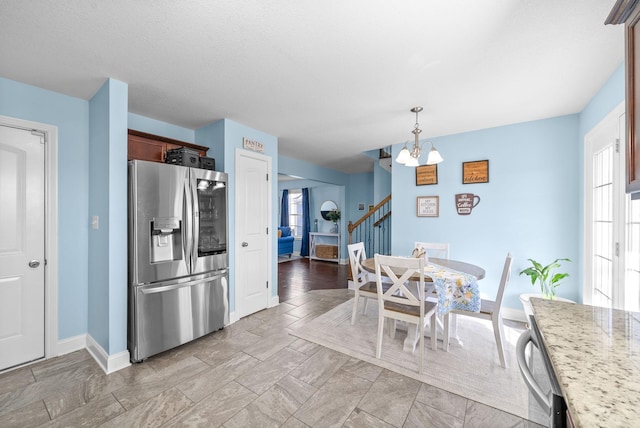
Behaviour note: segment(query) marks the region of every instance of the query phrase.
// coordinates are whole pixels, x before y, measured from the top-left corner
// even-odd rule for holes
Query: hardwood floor
[[[311,260],[305,258],[301,258],[290,261],[284,262],[278,264],[278,293],[280,302],[284,302],[312,290],[333,289],[347,289],[347,278],[349,266],[330,262]]]

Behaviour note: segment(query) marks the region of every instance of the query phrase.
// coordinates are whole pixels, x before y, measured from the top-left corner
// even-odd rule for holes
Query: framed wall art
[[[416,185],[430,185],[438,183],[437,166],[436,164],[432,165],[425,165],[419,166],[415,168],[416,173]]]
[[[489,183],[489,160],[479,160],[481,161],[463,162],[462,167],[462,180],[463,184],[484,183]]]
[[[439,196],[417,196],[417,217],[439,217]]]

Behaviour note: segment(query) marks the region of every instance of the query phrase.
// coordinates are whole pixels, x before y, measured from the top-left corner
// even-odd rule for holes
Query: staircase
[[[386,255],[390,255],[391,217],[391,195],[389,195],[379,203],[366,214],[354,223],[349,221],[348,226],[349,240],[349,244],[357,242],[364,242],[365,250],[367,257],[373,257],[375,253]]]

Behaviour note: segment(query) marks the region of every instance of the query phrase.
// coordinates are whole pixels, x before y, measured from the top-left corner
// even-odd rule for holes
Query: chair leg
[[[434,312],[431,317],[431,340],[432,350],[436,351],[437,349],[437,320],[436,313]]]
[[[387,318],[387,323],[388,327],[389,335],[391,339],[395,339],[396,325],[396,320],[392,318]]]
[[[364,298],[364,305],[363,314],[366,314],[367,307],[369,300],[369,298],[365,297]]]
[[[378,319],[378,330],[377,334],[376,353],[376,358],[380,359],[381,357],[382,341],[383,337],[384,323],[384,317],[382,313],[380,313]]]
[[[421,321],[423,322],[419,322],[419,330],[420,334],[419,345],[420,351],[419,356],[418,371],[421,375],[423,372],[424,348],[424,320]],[[432,333],[433,331],[433,326],[432,328]]]
[[[443,350],[447,353],[449,349],[450,331],[450,319],[451,315],[452,314],[448,313],[443,316],[444,317],[443,330]]]
[[[359,300],[359,295],[357,291],[356,292],[354,299],[352,314],[351,321],[351,325],[354,325],[357,317],[357,312]]]
[[[494,317],[492,319],[493,326],[496,343],[500,361],[502,367],[506,369],[506,362],[503,345],[504,341],[504,332],[503,325],[501,317],[497,316],[496,317],[494,313]]]

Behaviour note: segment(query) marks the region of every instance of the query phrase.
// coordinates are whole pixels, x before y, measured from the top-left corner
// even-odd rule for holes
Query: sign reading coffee
[[[462,171],[463,179],[463,184],[481,183],[485,183],[489,182],[489,160],[480,160],[482,161],[463,162],[463,173]]]
[[[465,193],[461,194],[455,194],[456,210],[459,215],[467,215],[471,214],[472,210],[478,205],[480,201],[480,197],[471,193]]]

